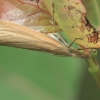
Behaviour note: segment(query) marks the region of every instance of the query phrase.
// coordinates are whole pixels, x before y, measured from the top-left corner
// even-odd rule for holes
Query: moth
[[[5,10],[4,15],[2,12],[1,19],[6,20],[13,21],[17,23],[25,26],[34,30],[38,32],[41,32],[46,34],[59,33],[63,31],[66,35],[69,38],[73,41],[76,39],[78,40],[75,41],[75,42],[84,46],[92,47],[95,48],[99,48],[99,34],[92,25],[91,25],[86,17],[86,11],[80,0],[14,0],[16,1],[11,3],[16,6],[14,7],[12,6]],[[6,0],[2,3],[8,4],[6,3],[10,0]],[[0,5],[0,9],[4,8],[1,6],[4,4]],[[54,6],[52,5],[54,2]],[[80,39],[78,39],[76,38],[82,38]],[[54,23],[53,21],[54,19]]]

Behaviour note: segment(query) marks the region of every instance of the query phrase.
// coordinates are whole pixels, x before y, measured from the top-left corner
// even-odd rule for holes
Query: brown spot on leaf
[[[90,43],[94,43],[95,45],[98,41],[99,39],[98,35],[100,34],[96,31],[93,32],[93,33],[86,35],[88,39],[89,44]]]

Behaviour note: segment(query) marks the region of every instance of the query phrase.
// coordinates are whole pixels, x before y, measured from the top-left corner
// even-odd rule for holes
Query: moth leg
[[[81,38],[77,38],[73,40],[71,44],[70,42],[70,45],[67,47],[70,48],[72,46],[75,41],[79,39],[84,40]]]
[[[50,20],[48,21],[52,24],[51,25],[48,29],[46,29],[44,33],[48,32],[51,28],[53,28],[55,29],[51,32],[54,33],[57,31],[59,31],[58,27],[57,29],[58,24],[55,20],[54,18],[55,16],[55,6],[53,1],[52,3],[52,8],[53,8],[52,12],[52,16]]]
[[[76,57],[76,54],[70,49],[72,48],[68,48],[69,44],[68,43],[61,35],[57,33],[52,33],[54,34],[49,34],[47,35],[54,39],[58,41],[60,44],[64,45],[67,49],[67,55],[69,56]]]
[[[76,40],[81,39],[82,41],[82,38],[76,38],[76,39],[71,42],[73,43],[68,44],[68,42],[64,39],[62,35],[58,33],[53,33],[48,35],[53,38],[59,42],[63,45],[67,47],[68,48],[70,48]]]
[[[52,23],[55,24],[54,15],[55,11],[55,7],[54,2],[52,2],[52,6],[53,10],[52,15]]]
[[[55,6],[53,1],[52,4],[53,11],[52,12],[52,16],[51,20],[48,21],[52,24],[51,25],[47,30],[46,29],[44,33],[48,32],[52,27],[53,27],[57,28],[55,26],[56,24],[54,18],[55,9],[54,11]]]
[[[60,35],[62,34],[54,33],[53,34],[49,34],[47,35],[56,40],[63,45],[66,46],[67,49],[67,53],[69,56],[76,57],[78,53],[80,54],[80,52],[79,52],[75,49],[74,49],[70,47],[69,49],[69,46],[72,46],[68,44],[68,42]],[[80,39],[82,38],[78,38],[74,40],[74,41],[78,39]],[[72,44],[72,43],[71,42],[71,44]]]

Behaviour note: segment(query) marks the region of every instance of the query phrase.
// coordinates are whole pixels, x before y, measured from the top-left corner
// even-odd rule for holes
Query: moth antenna
[[[53,25],[55,21],[54,18],[55,9],[54,11],[55,7],[54,2],[52,2],[53,13],[52,16],[53,14],[52,21]]]

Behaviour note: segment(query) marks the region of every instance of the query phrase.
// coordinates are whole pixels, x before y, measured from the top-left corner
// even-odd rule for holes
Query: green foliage
[[[37,100],[63,100],[70,99],[72,100],[76,98],[79,93],[80,87],[80,83],[81,83],[84,71],[84,67],[81,66],[82,62],[82,60],[80,59],[70,58],[52,55],[53,54],[49,54],[33,51],[25,50],[6,47],[1,47],[0,50],[2,52],[0,61],[1,60],[0,65],[1,63],[0,78],[1,82],[0,87],[2,87],[0,91],[1,91],[0,95],[0,99],[7,100],[6,98],[10,98],[9,100],[14,99],[15,100],[32,100],[30,99]],[[3,93],[6,95],[4,97]],[[47,99],[47,98],[51,98],[52,99]],[[6,91],[6,92],[1,92],[3,91]],[[12,92],[14,96],[12,96]],[[41,97],[38,95],[42,95]],[[9,90],[9,95],[8,92]],[[18,97],[20,98],[15,98]],[[28,87],[28,91],[27,89]],[[36,94],[35,92],[36,90]]]
[[[87,70],[87,66],[84,61],[83,59],[73,58],[63,57],[45,53],[27,50],[19,49],[8,47],[2,47],[1,45],[0,50],[0,100],[95,100],[95,99],[99,100],[100,98],[100,92],[97,86],[92,77],[88,74]],[[88,11],[88,17],[90,21],[97,28],[100,24],[98,17],[99,19],[98,9],[100,10],[99,6],[100,2],[99,0],[82,0],[84,3]]]

